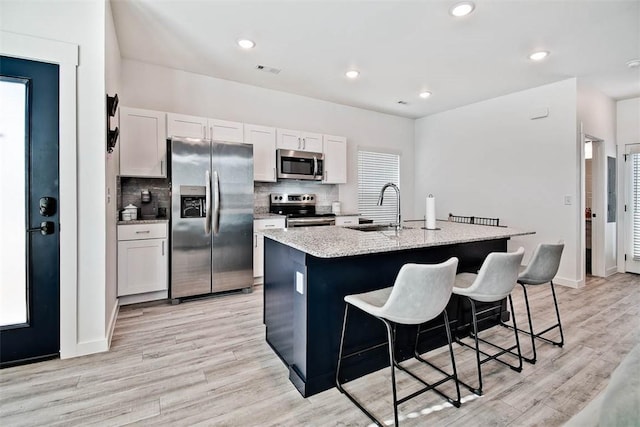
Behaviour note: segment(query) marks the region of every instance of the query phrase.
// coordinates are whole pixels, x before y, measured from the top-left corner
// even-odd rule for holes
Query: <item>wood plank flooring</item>
[[[367,426],[371,422],[335,388],[306,399],[302,398],[288,379],[288,371],[266,343],[262,321],[262,288],[258,286],[252,294],[233,294],[175,305],[165,304],[129,306],[120,309],[110,352],[77,358],[51,361],[0,370],[0,424],[7,426],[65,425],[218,426]],[[463,389],[465,401],[460,409],[446,405],[437,394],[429,392],[401,405],[402,426],[559,426],[580,410],[605,387],[612,371],[633,346],[640,342],[640,275],[617,274],[607,279],[590,278],[585,288],[579,290],[556,286],[566,339],[564,349],[538,343],[538,364],[525,366],[520,374],[494,362],[483,364],[485,396],[477,397]],[[347,384],[382,419],[391,421],[389,370],[385,369]],[[531,288],[530,296],[536,324],[542,326],[554,318],[548,286]],[[476,384],[474,352],[456,345],[457,366],[461,379]],[[398,375],[400,396],[417,389],[416,382],[403,373]],[[521,326],[526,324],[522,294],[517,287],[514,294],[517,318]],[[449,370],[448,352],[439,348],[426,357]],[[512,339],[511,331],[497,326],[486,332],[493,339]],[[413,362],[407,362],[427,378],[436,379],[435,375]],[[531,349],[527,337],[520,337],[524,351]],[[442,388],[451,393],[454,388],[449,384]]]

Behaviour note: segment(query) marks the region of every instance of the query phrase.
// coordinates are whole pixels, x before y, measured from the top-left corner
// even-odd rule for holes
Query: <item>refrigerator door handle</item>
[[[205,195],[205,217],[204,228],[207,235],[211,233],[211,185],[210,172],[207,170],[205,173],[205,186],[206,190]]]
[[[213,183],[214,187],[213,192],[213,199],[214,199],[213,203],[214,205],[213,210],[212,225],[214,235],[220,234],[219,233],[220,200],[219,176],[217,171],[213,171]]]

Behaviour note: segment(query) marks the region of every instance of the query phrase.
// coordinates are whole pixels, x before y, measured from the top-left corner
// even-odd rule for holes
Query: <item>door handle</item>
[[[215,235],[219,234],[220,218],[220,193],[219,176],[217,171],[213,171],[213,205],[214,203],[212,218],[212,228]]]
[[[205,220],[204,224],[205,234],[210,234],[211,232],[211,183],[210,172],[207,170],[205,173]]]
[[[35,232],[39,232],[43,235],[47,235],[55,233],[54,232],[54,222],[44,221],[40,223],[40,227],[34,228],[30,228],[26,230],[29,233]]]
[[[306,138],[302,138],[302,148],[303,150],[306,149]]]

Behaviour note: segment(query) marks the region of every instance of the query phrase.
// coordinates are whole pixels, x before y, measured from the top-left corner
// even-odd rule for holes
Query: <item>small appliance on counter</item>
[[[122,220],[124,221],[137,220],[138,216],[138,209],[135,205],[131,204],[130,204],[126,206],[125,207],[122,212]]]

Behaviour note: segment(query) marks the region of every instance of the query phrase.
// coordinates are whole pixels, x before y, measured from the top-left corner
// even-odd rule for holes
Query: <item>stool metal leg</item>
[[[385,324],[387,332],[387,342],[382,344],[377,344],[350,354],[344,354],[344,345],[349,312],[349,304],[347,303],[345,309],[336,373],[336,385],[339,391],[345,395],[366,415],[378,426],[386,425],[371,413],[351,394],[344,387],[341,381],[340,372],[343,360],[352,356],[387,345],[389,353],[389,360],[391,372],[391,380],[395,426],[399,424],[398,406],[403,403],[429,390],[433,390],[455,406],[460,407],[461,398],[452,344],[452,336],[447,315],[444,311],[445,326],[447,334],[450,354],[453,368],[453,374],[451,375],[443,370],[420,357],[417,351],[417,347],[420,330],[419,325],[416,338],[416,346],[414,352],[414,357],[420,361],[425,363],[442,373],[446,377],[431,385],[406,368],[400,365],[395,356],[395,343],[396,337],[395,324],[383,318],[374,316]],[[408,374],[420,382],[425,385],[425,387],[398,400],[395,370],[396,368]],[[435,388],[450,380],[454,380],[456,385],[457,399],[450,398]]]
[[[535,365],[537,358],[537,354],[535,342],[536,338],[540,340],[556,346],[562,347],[564,344],[564,338],[556,295],[553,283],[554,282],[550,281],[551,290],[554,304],[554,308],[556,313],[557,323],[539,332],[534,332],[531,313],[526,286],[524,283],[519,283],[523,290],[528,319],[529,331],[518,329],[519,332],[529,335],[531,339],[533,357],[529,358],[523,356],[524,360]],[[543,337],[542,335],[556,328],[559,328],[560,337],[560,341],[556,341]],[[503,326],[513,329],[515,327],[502,323]]]
[[[462,345],[475,350],[476,354],[476,358],[478,375],[478,387],[474,388],[463,382],[459,381],[472,392],[478,395],[482,395],[482,380],[481,365],[490,360],[494,360],[507,366],[517,372],[521,372],[522,368],[522,358],[518,334],[518,329],[516,324],[514,308],[511,295],[508,296],[514,324],[515,345],[508,348],[504,348],[486,340],[479,338],[478,333],[478,315],[494,310],[495,306],[478,312],[474,300],[468,297],[471,306],[474,344],[474,347],[468,344],[456,337],[456,342]],[[498,358],[506,353],[518,357],[518,365],[513,365]],[[479,346],[479,342],[483,342],[501,351],[493,354],[489,354],[481,350]],[[500,318],[502,315],[502,307],[500,307]],[[487,356],[482,360],[480,354]],[[512,352],[516,349],[517,353]]]
[[[388,340],[390,365],[391,374],[392,390],[393,399],[394,419],[395,426],[399,426],[398,413],[398,403],[396,386],[395,373],[396,362],[395,357],[394,347],[395,341],[395,335],[391,325],[386,319],[381,319],[385,325],[387,329],[387,336]]]
[[[347,303],[345,306],[345,313],[343,321],[343,325],[340,344],[338,361],[336,371],[336,386],[341,393],[348,397],[351,402],[355,405],[377,425],[382,427],[384,424],[378,420],[368,411],[364,407],[359,401],[346,390],[345,390],[340,381],[340,373],[341,363],[343,359],[350,355],[345,356],[343,355],[344,345],[344,341],[348,317],[349,304]],[[395,387],[395,381],[394,383],[394,389]]]

